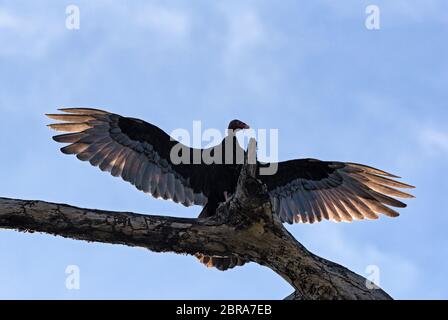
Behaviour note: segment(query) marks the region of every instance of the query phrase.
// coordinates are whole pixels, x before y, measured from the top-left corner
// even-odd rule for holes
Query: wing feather
[[[98,166],[100,170],[110,172],[112,176],[120,176],[124,180],[133,184],[136,188],[152,195],[157,198],[162,197],[187,206],[194,205],[205,205],[207,201],[207,191],[203,188],[208,184],[204,181],[210,176],[210,166],[201,166],[186,164],[175,164],[171,162],[170,157],[171,148],[178,143],[157,127],[138,119],[128,118],[101,110],[89,108],[60,108],[61,114],[48,114],[47,117],[62,122],[47,125],[51,128],[65,133],[52,137],[56,142],[68,144],[60,150],[66,154],[73,154],[82,161],[88,161],[94,166]],[[192,149],[184,147],[190,149],[190,154],[194,154]]]
[[[323,220],[344,221],[349,222],[353,220],[376,219],[382,214],[395,218],[399,213],[389,207],[405,208],[406,204],[394,198],[414,198],[411,194],[398,190],[402,188],[414,188],[413,186],[395,180],[399,177],[388,172],[361,164],[329,161],[322,161],[314,159],[300,159],[277,163],[277,173],[271,176],[258,176],[266,184],[270,195],[273,211],[277,213],[282,221],[290,223],[296,222],[311,223]]]

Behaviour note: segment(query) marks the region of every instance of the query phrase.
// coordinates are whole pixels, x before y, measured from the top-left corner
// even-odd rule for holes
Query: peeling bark
[[[392,299],[387,293],[380,289],[367,289],[366,279],[342,266],[317,256],[310,252],[291,235],[272,212],[271,205],[265,187],[254,177],[255,165],[246,165],[242,171],[235,195],[219,207],[215,216],[203,219],[194,219],[147,215],[125,212],[115,212],[100,210],[78,208],[70,205],[35,201],[0,198],[0,228],[31,232],[42,232],[74,239],[132,246],[143,247],[156,252],[172,252],[192,255],[197,254],[224,256],[233,255],[268,267],[285,279],[296,290],[285,299]]]

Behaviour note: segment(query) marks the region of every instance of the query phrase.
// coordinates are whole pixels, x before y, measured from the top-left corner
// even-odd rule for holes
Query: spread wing
[[[267,186],[273,208],[283,222],[294,223],[294,222],[311,223],[324,219],[336,221],[348,221],[364,219],[377,219],[379,213],[394,217],[400,215],[392,207],[404,208],[406,205],[392,197],[413,198],[410,194],[398,190],[395,188],[413,188],[413,186],[399,182],[393,179],[398,177],[384,171],[360,164],[328,161],[321,161],[313,159],[299,159],[278,163],[278,172],[274,175],[258,176]]]
[[[48,117],[63,122],[49,125],[53,129],[67,133],[52,137],[55,141],[68,144],[60,150],[65,154],[73,154],[82,161],[89,161],[93,166],[97,166],[103,171],[109,172],[114,176],[121,176],[124,180],[133,184],[136,188],[157,198],[169,199],[186,206],[195,205],[205,205],[207,201],[206,192],[210,167],[199,164],[174,164],[170,159],[170,153],[173,147],[178,143],[162,130],[151,124],[138,119],[128,118],[101,110],[85,108],[69,108],[60,110],[65,114],[49,114]],[[193,149],[182,145],[183,152],[188,151],[191,155],[200,149]]]

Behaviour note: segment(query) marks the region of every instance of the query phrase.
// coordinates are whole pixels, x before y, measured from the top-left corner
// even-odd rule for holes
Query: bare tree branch
[[[272,214],[271,205],[265,188],[254,176],[254,165],[246,165],[242,171],[235,195],[228,201],[219,207],[215,216],[204,219],[193,219],[146,215],[127,212],[116,212],[79,208],[69,205],[35,201],[0,198],[0,228],[32,232],[42,232],[74,239],[142,247],[158,252],[172,252],[192,255],[198,253],[221,256],[234,255],[270,268],[286,280],[296,291],[286,299],[392,299],[389,295],[380,289],[367,289],[366,279],[337,264],[312,254],[287,231],[277,217]]]

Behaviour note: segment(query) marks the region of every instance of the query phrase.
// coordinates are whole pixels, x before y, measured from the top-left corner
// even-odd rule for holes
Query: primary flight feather
[[[93,165],[132,184],[138,189],[157,198],[168,199],[186,206],[199,205],[205,207],[199,217],[205,217],[213,215],[219,203],[225,201],[235,190],[242,165],[235,156],[244,153],[235,136],[236,131],[250,128],[244,122],[237,120],[231,121],[228,126],[228,134],[219,145],[206,149],[196,149],[181,145],[182,151],[187,152],[191,161],[178,163],[171,160],[171,150],[180,144],[157,126],[138,119],[125,117],[106,111],[88,108],[64,108],[61,114],[47,114],[48,117],[62,122],[48,125],[53,129],[66,133],[52,137],[55,141],[66,144],[61,150],[64,154],[72,154],[82,161],[88,161]],[[413,196],[398,189],[414,188],[413,186],[397,181],[398,177],[385,171],[361,164],[311,159],[297,159],[277,163],[277,172],[272,175],[257,175],[267,187],[273,210],[284,223],[312,223],[324,220],[331,220],[336,222],[378,218],[381,213],[394,218],[400,214],[391,207],[404,208],[405,204],[395,198],[412,198]],[[209,257],[198,253],[197,257],[205,264],[222,270],[244,264],[245,260],[238,257]],[[222,153],[222,163],[209,163],[200,158],[199,162],[193,159],[195,153],[216,155],[218,151]],[[229,163],[225,162],[224,157],[230,146],[233,158]],[[270,165],[261,163],[260,166]]]

